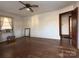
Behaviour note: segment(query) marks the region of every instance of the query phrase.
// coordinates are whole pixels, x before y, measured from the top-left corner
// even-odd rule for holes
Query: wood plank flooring
[[[17,42],[6,44],[8,43],[0,44],[0,58],[58,58],[59,57],[58,54],[58,48],[60,44],[58,43],[60,43],[59,40],[55,40],[49,39],[51,40],[47,39],[35,38],[20,38],[15,41]],[[77,56],[75,57],[78,57],[79,55]]]

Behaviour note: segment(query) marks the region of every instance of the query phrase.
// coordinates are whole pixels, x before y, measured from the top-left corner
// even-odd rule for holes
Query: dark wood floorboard
[[[51,40],[47,39],[35,38],[20,38],[16,40],[17,41],[12,43],[6,44],[8,43],[0,44],[0,57],[3,58],[55,58],[59,57],[58,54],[58,48],[60,44],[59,40],[55,40],[49,39]],[[77,55],[76,57],[78,57]]]

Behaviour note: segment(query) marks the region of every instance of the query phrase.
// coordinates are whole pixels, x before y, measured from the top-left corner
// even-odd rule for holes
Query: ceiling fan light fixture
[[[28,8],[25,9],[28,11],[30,11],[30,9]]]
[[[32,8],[33,7],[38,7],[38,5],[33,5],[26,3],[26,4],[21,1],[19,1],[20,3],[24,5],[25,6],[19,9],[20,10],[26,9],[28,11],[34,12]]]

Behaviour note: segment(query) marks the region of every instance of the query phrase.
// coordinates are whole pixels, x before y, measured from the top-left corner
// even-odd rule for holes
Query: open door
[[[75,48],[77,48],[77,36],[78,32],[77,34],[78,21],[78,8],[75,8],[72,12],[72,46]]]

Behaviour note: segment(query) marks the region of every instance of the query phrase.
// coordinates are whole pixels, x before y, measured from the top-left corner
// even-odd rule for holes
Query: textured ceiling
[[[24,16],[31,15],[39,13],[43,13],[44,12],[58,10],[59,8],[63,8],[64,7],[72,4],[76,2],[70,1],[22,1],[25,3],[35,4],[39,5],[39,8],[31,8],[35,11],[33,13],[26,10],[27,9],[21,10],[17,10],[20,8],[24,6],[25,5],[23,5],[17,1],[0,1],[0,11],[6,11],[4,12],[14,13],[15,14]]]

